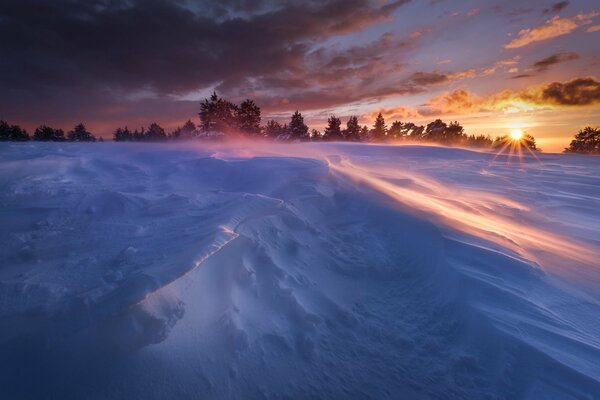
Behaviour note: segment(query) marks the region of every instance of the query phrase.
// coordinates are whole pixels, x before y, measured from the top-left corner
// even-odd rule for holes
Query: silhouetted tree
[[[321,141],[323,138],[323,136],[319,130],[315,129],[311,129],[310,134],[310,140],[313,141]]]
[[[126,127],[123,129],[124,128],[119,128],[115,131],[114,136],[114,141],[129,141],[133,140],[133,135],[131,131]]]
[[[469,146],[478,147],[488,147],[492,146],[493,142],[493,141],[489,135],[482,135],[474,136],[476,135],[471,135],[467,137],[466,142]]]
[[[257,136],[261,134],[261,129],[260,125],[261,121],[261,112],[260,108],[251,100],[249,99],[243,102],[242,102],[238,110],[238,122],[240,131],[245,134],[253,136]]]
[[[136,129],[132,134],[132,141],[145,141],[147,138],[146,134],[145,127],[141,127],[140,130]]]
[[[569,153],[594,154],[600,154],[600,128],[593,128],[588,126],[578,132],[575,137],[567,148],[565,148],[564,152]]]
[[[466,140],[466,135],[462,126],[456,121],[450,123],[445,130],[442,142],[446,144],[463,144]]]
[[[341,120],[333,115],[328,118],[328,124],[324,131],[323,140],[328,141],[339,141],[343,139],[341,128]]]
[[[309,133],[308,135],[309,130],[308,126],[304,122],[304,118],[300,112],[296,111],[292,116],[290,122],[288,126],[288,130],[289,134],[291,140],[299,140],[303,141],[309,139]]]
[[[171,138],[176,139],[187,139],[192,138],[196,130],[196,125],[190,120],[189,120],[182,126],[184,127],[179,127],[174,130],[171,134]]]
[[[375,120],[375,122],[373,128],[371,132],[371,136],[372,140],[377,141],[382,141],[386,139],[387,129],[387,125],[386,127],[384,116],[383,118],[382,113],[379,113]]]
[[[439,119],[427,124],[424,135],[423,139],[428,141],[439,142],[444,142],[445,133],[448,127],[446,123]]]
[[[394,121],[390,127],[388,131],[388,138],[396,140],[404,139],[405,137],[404,125],[402,122],[398,121]]]
[[[369,140],[370,132],[368,126],[364,125],[360,130],[360,140],[363,141],[367,141]]]
[[[148,130],[143,138],[149,141],[158,141],[165,140],[167,137],[165,131],[161,126],[156,123],[152,123],[148,129]]]
[[[357,116],[350,116],[349,120],[347,121],[346,128],[343,132],[343,136],[346,140],[351,141],[360,141],[360,132],[361,128],[359,124]]]
[[[68,132],[67,136],[67,140],[72,141],[83,141],[90,142],[96,141],[96,138],[88,131],[83,123],[79,123],[81,124],[76,125],[72,131]]]
[[[265,133],[268,138],[275,139],[277,138],[284,133],[284,129],[282,125],[278,122],[274,120],[270,120],[265,127]]]
[[[239,129],[238,116],[238,107],[234,104],[219,97],[214,91],[209,99],[205,99],[201,104],[201,109],[199,115],[201,122],[200,128],[205,132],[215,131],[225,133],[231,132]]]
[[[56,129],[43,125],[35,130],[33,137],[34,140],[39,141],[64,141],[65,139],[64,133],[62,129]]]
[[[16,125],[10,125],[6,122],[0,119],[0,141],[28,141],[30,138],[26,131],[22,129]]]

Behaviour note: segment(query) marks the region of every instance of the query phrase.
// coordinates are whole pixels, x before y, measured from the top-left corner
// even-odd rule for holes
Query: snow
[[[293,144],[235,142],[148,144],[125,143],[4,143],[0,148],[0,384],[3,399],[220,398],[597,399],[600,392],[600,158],[572,155],[540,154],[538,159],[526,154],[523,160],[457,148],[327,143]]]

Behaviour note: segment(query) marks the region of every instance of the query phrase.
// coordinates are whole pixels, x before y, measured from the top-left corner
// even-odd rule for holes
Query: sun
[[[520,129],[515,129],[510,132],[510,138],[515,141],[519,141],[522,139],[523,135],[523,131]]]

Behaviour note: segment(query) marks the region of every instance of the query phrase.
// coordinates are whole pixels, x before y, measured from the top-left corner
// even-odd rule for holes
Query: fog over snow
[[[5,144],[0,149],[0,397],[4,399],[351,398],[470,399],[600,399],[600,158],[574,155],[527,154],[521,159],[456,148],[331,143],[289,144],[231,142],[227,143],[125,144],[27,143]]]

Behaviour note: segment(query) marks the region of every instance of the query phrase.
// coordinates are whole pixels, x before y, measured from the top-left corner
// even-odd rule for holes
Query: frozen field
[[[509,160],[482,152],[438,147],[349,144],[97,144],[0,143],[0,399],[173,399],[269,398],[516,399],[600,399],[600,157],[550,154]]]

